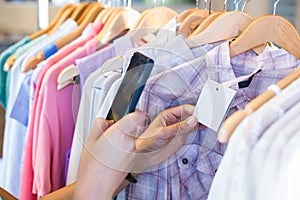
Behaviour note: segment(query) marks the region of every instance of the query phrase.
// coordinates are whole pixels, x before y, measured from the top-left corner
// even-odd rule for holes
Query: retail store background
[[[37,8],[36,1],[32,0],[0,0],[0,35],[21,35],[28,34],[34,32],[37,28]],[[287,18],[292,22],[293,22],[297,29],[300,30],[300,0],[280,0],[277,9],[277,13]],[[266,14],[272,13],[273,0],[252,0],[248,7],[247,7],[246,11],[251,14],[255,17]],[[170,7],[179,12],[184,10],[195,6],[195,0],[166,0],[166,6]],[[140,11],[144,10],[152,6],[151,0],[132,0],[132,7]],[[219,10],[223,8],[224,0],[212,0],[212,5],[214,10]],[[50,8],[49,11],[51,20],[54,17],[59,8],[50,4]],[[228,7],[231,7],[233,0],[228,0]],[[205,0],[199,0],[200,2]]]
[[[36,0],[0,0],[0,53],[6,48],[26,35],[34,32],[38,29],[37,12],[37,5]],[[277,14],[285,17],[294,24],[299,33],[300,31],[300,0],[280,0],[280,1],[277,7]],[[273,9],[273,0],[252,0],[250,4],[247,6],[246,11],[253,16],[256,17],[267,14],[271,14]],[[165,5],[173,9],[179,13],[184,10],[190,8],[195,7],[195,0],[165,0]],[[152,0],[132,0],[132,7],[139,11],[142,11],[153,6]],[[4,124],[4,112],[0,105],[0,158],[2,155],[3,128]],[[212,0],[212,10],[223,10],[224,0]],[[54,17],[59,9],[59,7],[50,3],[49,12],[49,16],[50,20]],[[233,8],[233,4],[234,0],[228,0],[228,9]],[[205,0],[199,0],[201,4]],[[55,0],[58,2],[62,2],[62,0]]]

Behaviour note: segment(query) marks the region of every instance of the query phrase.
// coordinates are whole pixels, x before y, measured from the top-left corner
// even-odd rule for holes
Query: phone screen
[[[133,55],[130,61],[128,68],[116,95],[109,112],[107,119],[117,121],[127,114],[134,111],[137,104],[146,82],[150,74],[154,64],[153,60],[140,53],[136,52]]]

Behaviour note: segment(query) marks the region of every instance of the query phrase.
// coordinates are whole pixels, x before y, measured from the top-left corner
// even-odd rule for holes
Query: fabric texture
[[[218,82],[223,82],[252,73],[259,63],[263,61],[262,72],[255,77],[248,88],[240,89],[235,84],[232,88],[238,92],[229,113],[234,112],[250,101],[250,99],[263,92],[271,84],[275,83],[293,71],[298,66],[299,61],[287,53],[280,50],[272,52],[266,51],[261,57],[257,57],[253,52],[247,52],[231,59],[230,61],[228,42],[224,42],[216,47],[201,58],[197,58],[198,62],[190,62],[174,68],[150,78],[145,88],[137,108],[146,112],[152,119],[161,111],[167,108],[180,104],[188,103],[192,104],[196,103],[205,81],[209,78]],[[217,134],[210,130],[205,130],[190,135],[186,144],[173,156],[168,160],[160,165],[158,170],[149,171],[138,176],[138,183],[130,185],[127,189],[128,199],[207,199],[208,192],[213,179],[224,152],[226,146],[217,143]],[[184,168],[180,162],[181,158],[187,158],[189,167]],[[196,145],[197,147],[193,154],[189,151],[184,151],[184,149],[190,149]]]
[[[26,138],[25,152],[23,157],[24,161],[22,169],[21,184],[20,195],[20,199],[36,199],[36,196],[32,194],[32,190],[33,182],[32,180],[33,172],[30,167],[31,165],[32,167],[32,156],[31,158],[32,153],[30,147],[32,147],[32,144],[29,138],[33,138],[28,134],[30,129],[30,124],[28,124],[28,130],[26,126],[25,134],[26,133],[27,133]],[[50,36],[44,44],[45,45],[39,45],[39,47],[31,49],[29,54],[25,56],[27,57],[23,60],[31,58],[36,53],[40,52],[43,47],[49,44],[54,42],[59,39],[63,37],[71,32],[76,29],[77,25],[75,21],[70,19],[69,19],[61,25],[55,33]],[[27,109],[30,101],[30,96],[27,90],[27,98],[22,101]],[[32,75],[33,71],[28,71],[30,72],[25,73],[25,75],[28,79],[29,81]],[[31,115],[33,114],[35,110],[31,112]],[[28,116],[30,114],[22,113]],[[23,66],[26,62],[26,60],[23,64]]]
[[[102,77],[102,67],[106,68],[104,62],[116,56],[119,56],[125,53],[126,50],[132,48],[133,46],[128,37],[129,36],[124,36],[116,40],[110,45],[93,54],[81,59],[75,60],[79,70],[81,84],[86,83],[85,79],[90,80],[90,82],[84,88],[82,91],[83,92],[79,110],[78,119],[75,130],[71,153],[68,173],[67,184],[70,184],[76,181],[80,157],[82,150],[84,142],[89,132],[91,125],[95,118],[95,113],[90,109],[95,109],[90,105],[100,102],[99,99],[95,99],[89,100],[94,92],[92,92],[93,89],[94,81],[100,77]],[[122,67],[117,65],[115,60],[112,62],[117,69]],[[94,86],[96,88],[100,88],[99,84],[98,86]],[[123,48],[118,49],[119,45]],[[93,76],[94,72],[97,76]],[[92,78],[87,78],[92,75]],[[118,44],[118,46],[115,45]]]
[[[249,117],[248,117],[237,127],[230,140],[224,157],[213,182],[211,190],[208,199],[218,199],[222,197],[224,199],[256,199],[256,194],[253,187],[255,183],[259,182],[260,184],[261,179],[259,166],[263,167],[265,151],[267,151],[266,147],[262,148],[260,144],[263,140],[259,140],[268,127],[275,121],[281,117],[291,104],[291,103],[285,104],[287,98],[283,98],[286,93],[290,89],[285,89],[287,90],[272,99]],[[265,81],[269,76],[274,79],[275,83],[270,79],[269,85],[274,84],[280,80],[285,76],[286,76],[299,66],[299,61],[287,53],[280,50],[275,51],[265,52],[265,55],[270,53],[274,54],[264,61],[267,65],[263,70],[266,76]],[[251,176],[249,169],[249,167],[257,171],[257,176],[255,175]],[[254,158],[252,157],[251,152],[257,155],[256,151],[260,151],[262,154]],[[263,76],[258,80],[263,80],[264,73],[260,75]],[[255,163],[248,162],[253,159],[255,160]],[[258,85],[259,81],[252,84]],[[255,145],[253,150],[252,152],[253,145]],[[283,63],[289,63],[287,65]],[[267,193],[264,190],[263,193]]]

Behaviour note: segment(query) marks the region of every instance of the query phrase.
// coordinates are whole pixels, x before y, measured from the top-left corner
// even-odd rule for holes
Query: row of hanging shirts
[[[71,183],[76,182],[80,155],[94,119],[98,117],[105,117],[113,99],[113,94],[125,72],[133,52],[138,51],[152,58],[155,63],[152,75],[147,83],[137,107],[148,114],[152,120],[162,109],[184,103],[196,104],[205,81],[209,78],[219,82],[234,81],[231,87],[239,91],[228,113],[238,113],[249,101],[265,91],[268,87],[286,76],[299,66],[299,34],[290,22],[275,14],[278,1],[274,1],[274,13],[255,19],[244,11],[248,1],[243,4],[242,11],[211,11],[210,6],[213,2],[204,1],[205,9],[191,8],[179,14],[167,7],[157,7],[148,9],[140,14],[132,8],[104,8],[100,3],[85,3],[68,5],[62,8],[48,27],[25,38],[0,55],[0,65],[8,74],[1,71],[1,104],[7,109],[6,116],[4,147],[4,154],[0,164],[1,169],[0,182],[1,186],[22,199],[34,199],[45,195]],[[194,133],[188,138],[188,142],[173,156],[156,169],[138,176],[138,184],[128,186],[125,192],[126,197],[130,199],[162,199],[181,198],[207,199],[210,187],[227,146],[217,142],[217,133],[208,129]],[[220,130],[235,127],[227,120]],[[239,8],[240,1],[234,1],[235,7]],[[272,42],[283,48],[278,49]],[[227,7],[227,0],[223,8]]]

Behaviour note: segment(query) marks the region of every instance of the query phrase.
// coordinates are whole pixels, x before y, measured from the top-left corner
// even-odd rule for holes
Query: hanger
[[[183,23],[186,18],[191,14],[198,10],[197,6],[196,8],[188,9],[179,14],[176,18],[177,23]]]
[[[104,44],[105,44],[117,36],[123,31],[129,28],[132,28],[134,20],[137,20],[140,15],[137,11],[130,8],[126,8],[120,7],[122,8],[117,8],[110,10],[112,11],[108,17],[106,24],[102,30],[97,36],[96,39]],[[80,74],[76,65],[70,65],[60,72],[60,73],[57,79],[57,90],[61,90],[62,89],[66,86],[70,84],[74,84],[75,82],[74,77],[75,77]],[[100,48],[102,43],[97,47]]]
[[[180,26],[177,32],[186,37],[190,35],[197,27],[198,25],[202,23],[204,19],[205,19],[209,16],[209,12],[208,10],[204,10],[198,9],[192,13],[188,16],[187,16]]]
[[[245,12],[244,11],[244,10],[240,13],[238,13],[238,5],[241,0],[235,0],[234,2],[237,13],[232,12],[228,17],[229,14],[225,15],[222,15],[226,13],[227,4],[227,0],[224,0],[224,10],[214,13],[207,17],[198,27],[189,37],[190,38],[195,38],[195,37],[200,35],[206,28],[214,22],[218,22],[221,23],[225,22],[226,24],[226,20],[230,20],[232,22],[232,19],[230,19],[230,16],[233,18],[234,16],[231,15],[240,15]],[[235,21],[238,19],[239,19],[238,23],[242,22],[244,20],[240,17],[245,17],[243,16],[235,16],[238,17],[234,20],[233,21]],[[253,19],[253,17],[247,14],[245,14],[246,21],[250,20],[250,17],[252,21]],[[239,29],[233,26],[232,27],[232,31],[237,30]],[[248,0],[244,5],[243,9],[244,9],[245,7],[249,2]],[[224,17],[219,17],[222,16]],[[207,10],[207,7],[206,8]]]
[[[174,17],[178,15],[175,11],[167,7],[160,6],[162,7],[156,7],[149,10],[139,23],[138,23],[136,27],[128,32],[128,34],[132,42],[135,43],[137,42],[144,37],[154,32],[163,26]]]
[[[190,37],[192,37],[192,35],[197,35],[201,33],[210,23],[220,15],[224,13],[226,11],[221,10],[223,11],[218,11],[211,14],[201,22],[198,26],[189,36]],[[191,25],[194,26],[196,25]]]
[[[195,30],[210,14],[210,12],[207,7],[207,0],[205,0],[205,9],[199,9],[199,0],[196,0],[196,9],[193,10],[193,13],[189,14],[182,22],[177,32],[186,37],[190,35],[191,33],[195,31]]]
[[[97,23],[101,22],[105,24],[110,16],[120,8],[104,8],[98,15],[94,21],[95,24],[99,24]]]
[[[69,17],[70,15],[76,7],[76,5],[74,4],[67,4],[67,5],[61,8],[58,12],[54,19],[53,19],[49,25],[46,29],[43,29],[34,33],[29,36],[30,40],[32,40],[50,31],[56,27],[55,25],[59,23],[61,24],[64,20],[65,21],[67,17]],[[65,16],[67,14],[69,15],[66,17]],[[61,18],[65,19],[62,21]]]
[[[216,12],[212,13],[204,20],[200,23],[199,22],[198,26],[193,32],[190,36],[191,37],[195,36],[199,34],[210,24],[214,21],[217,17],[225,12],[226,12],[227,4],[227,0],[224,0],[224,10],[223,10]],[[207,2],[205,2],[206,5],[205,6],[206,11],[208,9],[207,6]]]
[[[299,59],[300,59],[300,53],[299,49],[300,45],[300,40],[299,35],[297,31],[293,25],[287,20],[281,16],[275,15],[276,7],[278,0],[274,3],[274,11],[273,15],[267,15],[260,17],[255,20],[244,30],[240,36],[236,38],[237,39],[230,44],[230,51],[232,57],[255,47],[265,43],[271,41]]]
[[[196,30],[186,41],[190,48],[191,48],[220,41],[232,39],[236,38],[253,20],[252,16],[244,12],[245,6],[252,0],[247,0],[244,5],[242,11],[234,10],[236,11],[225,12],[221,14],[217,12],[217,18],[213,19],[209,16],[207,20],[204,20],[205,23],[212,20],[212,21],[205,29],[203,24],[196,29],[204,29],[197,35],[195,35]],[[258,54],[263,53],[266,43],[262,44],[257,46],[253,50]],[[238,0],[237,4],[242,0]],[[224,2],[224,6],[226,6],[226,2]],[[238,6],[235,7],[238,8]]]
[[[77,22],[78,26],[79,25],[83,22],[90,12],[93,12],[93,7],[95,7],[99,6],[99,3],[97,2],[93,2],[92,4],[91,2],[80,16]]]
[[[55,24],[47,33],[49,35],[50,35],[56,31],[60,25],[68,19],[76,9],[78,5],[76,4],[70,4],[73,6],[69,8],[64,11],[60,16],[58,20]]]
[[[62,89],[68,85],[71,84],[75,84],[74,76],[75,78],[78,74],[79,75],[78,67],[75,65],[73,64],[63,69],[60,73],[57,79],[57,90],[61,90]]]
[[[233,56],[240,51],[251,49],[253,45],[248,44],[250,42],[249,37],[252,39],[258,38],[255,36],[258,35],[255,31],[259,30],[263,32],[262,37],[259,41],[250,40],[255,43],[254,45],[261,44],[265,42],[272,41],[276,44],[283,48],[296,57],[300,60],[300,53],[299,48],[294,48],[293,45],[300,45],[300,40],[299,35],[296,30],[290,22],[282,17],[275,15],[277,3],[280,1],[278,0],[274,4],[274,8],[273,15],[269,15],[263,16],[257,19],[249,25],[245,31],[237,38],[239,40],[233,45],[231,45],[232,56]],[[272,90],[268,90],[256,98],[246,105],[244,110],[240,110],[235,113],[228,118],[223,124],[221,128],[218,136],[218,140],[222,143],[227,142],[236,128],[246,117],[254,112],[260,108],[264,104],[277,94]],[[276,84],[281,90],[285,89],[285,88],[300,77],[300,67],[293,72],[285,78],[280,81]],[[247,43],[243,41],[243,37],[247,39]],[[240,48],[237,48],[237,45],[244,45]],[[248,35],[252,33],[255,37]]]
[[[81,2],[73,12],[71,16],[69,17],[72,19],[77,22],[78,22],[78,21],[87,7],[89,7],[89,3],[85,2],[82,3]]]
[[[55,17],[51,22],[47,28],[39,31],[29,36],[30,40],[32,40],[42,35],[42,34],[46,34],[50,35],[68,18],[72,13],[76,7],[76,5],[74,4],[69,4],[60,9],[58,13]],[[7,59],[4,65],[3,70],[7,72],[7,71],[11,70],[10,69],[13,65],[15,61],[15,54],[13,54]]]
[[[240,110],[231,115],[229,118],[227,118],[221,127],[218,136],[218,141],[222,143],[226,143],[230,138],[232,134],[238,125],[248,116],[257,110],[263,105],[276,95],[276,93],[272,90],[268,90],[263,93],[254,99],[246,105],[244,110]],[[276,84],[281,90],[285,89],[286,87],[299,78],[300,78],[300,68],[297,68],[297,69]]]
[[[146,18],[147,14],[154,8],[149,8],[147,9],[141,13],[141,14],[135,26],[134,25],[134,29],[142,27],[141,26],[141,25]]]
[[[244,12],[238,11],[231,11],[229,12],[225,12],[216,17],[203,31],[196,35],[195,32],[192,34],[190,36],[186,41],[190,48],[192,48],[206,44],[214,43],[220,41],[232,39],[238,36],[242,30],[244,30],[248,24],[249,24],[253,21],[253,17],[248,14]]]
[[[155,7],[157,8],[153,8],[145,10],[142,14],[140,14],[139,20],[135,20],[137,21],[134,26],[134,30],[130,30],[128,34],[133,33],[132,37],[133,41],[132,42],[136,42],[145,36],[150,33],[152,33],[153,29],[148,29],[151,28],[156,28],[154,29],[160,28],[166,24],[171,18],[177,15],[177,13],[171,9],[166,7]],[[59,74],[59,78],[57,80],[58,85],[57,88],[59,90],[63,88],[69,84],[74,84],[74,77],[78,75],[78,70],[76,66],[72,65],[67,67]],[[118,17],[118,13],[114,13],[109,17],[110,21],[109,21],[105,24],[113,24],[113,19],[114,21]],[[107,26],[106,30],[102,29],[103,32],[107,31],[110,28],[108,27]],[[161,17],[160,20],[154,21],[158,18]],[[102,33],[101,37],[106,34]],[[135,37],[136,41],[134,41]],[[164,13],[164,15],[161,14]],[[152,17],[155,16],[155,18]]]
[[[140,15],[141,14],[137,11],[133,9],[129,8],[122,8],[116,13],[114,13],[114,15],[110,17],[104,26],[102,30],[96,37],[98,44],[97,49],[99,49],[116,37],[121,34],[124,30],[128,29],[132,29],[134,25],[138,19]]]
[[[85,19],[81,22],[77,29],[68,35],[57,41],[55,43],[57,49],[61,49],[62,47],[76,39],[78,37],[79,37],[82,32],[87,25],[89,23],[95,19],[95,18],[103,7],[102,6],[101,4],[97,3],[95,4],[93,4],[93,6],[91,10],[87,15]],[[27,62],[22,70],[24,71],[22,72],[26,72],[31,69],[34,69],[38,63],[45,59],[44,52],[40,52],[37,56],[35,56],[32,58]]]

